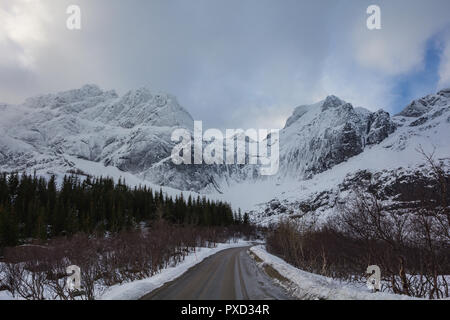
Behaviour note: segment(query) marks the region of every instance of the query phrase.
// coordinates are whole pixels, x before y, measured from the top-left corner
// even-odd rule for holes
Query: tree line
[[[115,183],[113,179],[104,177],[94,178],[88,177],[83,180],[76,176],[65,176],[58,187],[55,176],[46,179],[37,175],[17,174],[10,174],[2,173],[0,177],[0,247],[13,246],[30,239],[39,239],[44,240],[60,236],[69,236],[81,232],[88,234],[96,233],[115,232],[136,227],[142,222],[154,221],[163,219],[171,224],[201,226],[226,226],[248,221],[248,216],[242,217],[240,213],[235,215],[229,204],[198,197],[194,198],[190,196],[186,199],[182,194],[174,198],[165,194],[161,190],[155,191],[146,186],[128,187],[122,179]]]

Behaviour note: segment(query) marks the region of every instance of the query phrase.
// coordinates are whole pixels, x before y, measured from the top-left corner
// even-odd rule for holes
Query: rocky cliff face
[[[434,108],[440,109],[442,107],[448,106],[450,97],[450,88],[439,91],[437,94],[432,94],[419,99],[415,100],[410,104],[401,112],[397,115],[399,116],[416,118],[420,117],[429,112]]]
[[[445,183],[449,186],[450,176],[450,144],[446,141],[450,134],[450,88],[414,101],[398,114],[392,117],[384,111],[371,113],[359,108],[354,110],[360,116],[347,118],[354,119],[351,123],[346,122],[334,136],[346,142],[334,145],[340,146],[340,156],[316,158],[327,160],[324,162],[318,161],[314,163],[327,163],[332,158],[334,164],[327,170],[317,171],[309,176],[307,180],[302,180],[287,189],[276,191],[273,199],[262,204],[256,209],[251,211],[254,221],[263,224],[269,224],[285,217],[306,217],[314,221],[322,221],[336,213],[336,208],[341,204],[345,204],[349,196],[353,194],[355,189],[374,193],[390,208],[413,208],[419,198],[433,199],[437,193],[434,186],[436,182],[432,176],[426,160],[418,149],[423,149],[428,155],[432,155],[435,162],[443,168]],[[347,152],[346,145],[351,145],[350,153],[346,160],[342,158]],[[301,107],[302,111],[293,114],[299,120],[298,113],[306,115],[305,107]],[[332,155],[328,152],[313,152],[313,154]],[[367,124],[365,132],[357,129]],[[450,202],[450,193],[447,191],[446,197]],[[340,107],[350,112],[350,107]],[[325,133],[320,141],[327,139]],[[335,164],[342,159],[340,165]],[[334,103],[335,108],[340,104]],[[292,125],[292,121],[287,124]]]
[[[314,105],[298,107],[287,121],[286,126],[281,132],[280,136],[281,154],[280,164],[284,175],[290,175],[294,174],[301,179],[308,178],[318,173],[325,171],[346,160],[361,153],[369,145],[378,144],[395,131],[396,127],[387,112],[381,110],[374,113],[362,108],[355,109],[352,105],[334,96],[329,96],[324,101]]]
[[[173,96],[162,94],[152,94],[148,89],[140,89],[126,93],[122,98],[114,92],[104,92],[96,86],[88,85],[80,89],[37,97],[29,99],[21,106],[6,106],[11,110],[23,110],[22,114],[14,124],[6,124],[2,126],[3,135],[0,139],[0,164],[2,170],[42,170],[59,173],[72,169],[71,164],[64,160],[66,155],[117,167],[121,170],[139,174],[170,155],[173,144],[170,140],[171,132],[177,127],[192,128],[194,122],[188,112],[181,107]]]

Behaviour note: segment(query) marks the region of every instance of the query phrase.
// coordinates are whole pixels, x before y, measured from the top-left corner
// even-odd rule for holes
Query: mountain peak
[[[64,105],[79,102],[87,99],[99,97],[103,95],[109,95],[114,96],[116,92],[105,92],[99,88],[99,86],[92,84],[85,84],[81,88],[63,91],[55,93],[40,95],[26,99],[24,105],[28,107],[35,108],[40,108],[49,107],[53,109],[58,108]]]
[[[450,88],[445,88],[447,89],[444,89],[438,92],[438,95],[442,96],[446,98],[450,98]]]
[[[450,88],[440,90],[437,94],[432,94],[413,101],[404,109],[396,115],[399,116],[410,117],[414,118],[422,116],[431,110],[436,107],[445,106],[449,105],[450,95]]]
[[[131,106],[136,106],[141,104],[150,102],[153,100],[153,96],[151,92],[148,88],[145,87],[141,87],[141,88],[133,90],[128,91],[121,99],[121,102]]]
[[[95,94],[97,95],[102,93],[103,92],[98,85],[94,84],[86,84],[82,86],[80,90],[89,94]]]
[[[324,111],[331,108],[335,108],[341,105],[345,104],[345,102],[336,96],[332,95],[329,95],[324,101],[322,105],[322,111]]]
[[[94,84],[86,84],[81,87],[81,88],[63,91],[59,92],[55,94],[51,94],[49,95],[59,99],[66,100],[69,102],[71,102],[84,99],[85,98],[95,97],[104,94],[104,91],[100,89],[100,87]]]
[[[323,111],[325,111],[332,108],[336,108],[347,103],[336,96],[330,95],[320,102],[309,105],[302,105],[295,108],[291,116],[287,119],[284,129],[290,126],[310,111],[315,110],[319,108]]]

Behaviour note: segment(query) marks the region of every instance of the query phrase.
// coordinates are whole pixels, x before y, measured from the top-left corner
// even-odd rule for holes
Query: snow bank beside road
[[[239,242],[233,243],[218,244],[215,248],[198,248],[196,253],[192,253],[187,256],[184,261],[176,265],[176,266],[165,269],[153,277],[113,286],[109,288],[100,296],[96,299],[103,300],[135,300],[139,299],[145,295],[169,282],[174,280],[182,275],[192,267],[201,262],[206,258],[220,251],[231,248],[249,246],[252,244],[246,241],[240,240]]]
[[[330,278],[319,275],[306,272],[294,267],[283,260],[267,252],[264,246],[259,246],[251,247],[250,251],[263,261],[259,263],[265,265],[269,265],[283,277],[287,279],[290,283],[279,283],[288,288],[297,299],[324,300],[402,300],[415,299],[408,296],[385,293],[381,292],[373,293],[365,288],[360,288],[354,285],[348,283],[344,283]]]
[[[0,301],[3,300],[17,300],[19,299],[15,299],[9,291],[0,291]]]

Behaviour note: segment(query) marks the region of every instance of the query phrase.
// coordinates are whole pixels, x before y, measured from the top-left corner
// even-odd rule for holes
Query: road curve
[[[221,251],[214,255],[207,258],[203,261],[190,269],[176,280],[172,281],[142,297],[143,300],[255,300],[274,299],[285,300],[292,299],[285,290],[274,283],[272,279],[258,268],[255,262],[248,254],[249,247],[241,247]]]

